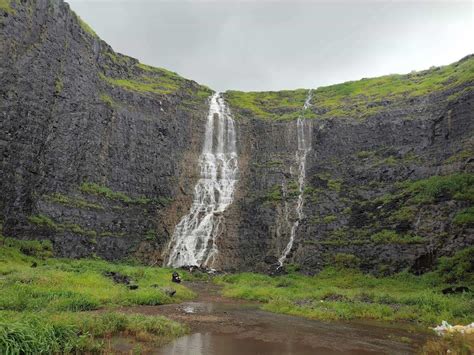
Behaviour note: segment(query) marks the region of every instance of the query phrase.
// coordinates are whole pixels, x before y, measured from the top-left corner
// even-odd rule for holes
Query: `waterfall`
[[[296,159],[298,166],[298,191],[299,191],[296,208],[297,218],[291,227],[290,234],[290,239],[281,256],[278,261],[281,267],[290,252],[293,245],[297,229],[303,217],[303,206],[304,202],[303,195],[306,173],[306,158],[307,154],[311,149],[311,140],[312,126],[310,121],[305,120],[305,111],[311,106],[310,102],[312,97],[312,92],[310,88],[300,115],[297,120],[297,144]]]
[[[216,93],[210,97],[210,106],[206,125],[204,145],[199,159],[200,173],[200,178],[194,189],[193,203],[188,214],[184,216],[176,226],[169,245],[170,254],[166,265],[175,267],[186,266],[195,266],[212,267],[218,252],[216,239],[223,216],[222,214],[232,202],[238,171],[235,125],[229,110],[220,94]]]

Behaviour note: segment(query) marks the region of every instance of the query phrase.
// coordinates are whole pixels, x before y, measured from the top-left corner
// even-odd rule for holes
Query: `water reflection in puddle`
[[[179,305],[168,305],[160,307],[141,307],[133,309],[147,314],[174,315],[180,321],[188,321],[195,333],[182,337],[163,347],[151,349],[151,353],[165,355],[236,355],[259,354],[263,355],[324,354],[350,354],[354,355],[381,354],[413,354],[426,341],[426,334],[411,331],[401,324],[358,322],[324,322],[261,311],[256,304],[213,302],[186,302]]]
[[[232,335],[208,333],[195,333],[180,338],[158,350],[157,354],[168,355],[242,355],[246,354],[265,355],[315,355],[315,349],[299,344],[295,344],[290,342],[278,343],[274,343],[262,341],[250,338],[241,339]],[[319,354],[339,354],[330,351],[329,349],[324,349]]]
[[[212,313],[214,310],[214,305],[211,303],[192,302],[188,302],[180,308],[185,313],[189,314],[200,313]]]

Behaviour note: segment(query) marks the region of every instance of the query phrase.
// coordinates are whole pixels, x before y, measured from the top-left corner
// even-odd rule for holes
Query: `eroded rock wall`
[[[472,225],[455,225],[452,217],[472,203],[451,198],[441,198],[428,204],[414,204],[406,197],[397,197],[404,183],[437,175],[473,173],[474,96],[471,83],[447,91],[430,94],[405,103],[394,102],[379,113],[361,120],[349,118],[313,119],[312,149],[307,156],[306,184],[304,194],[304,216],[297,230],[295,243],[286,263],[298,265],[308,272],[314,272],[327,265],[333,265],[336,258],[352,262],[367,270],[390,272],[410,268],[417,273],[432,267],[437,257],[450,254],[474,243],[474,231]],[[259,119],[238,107],[231,107],[237,118],[241,151],[240,158],[248,169],[243,169],[235,204],[228,212],[227,228],[231,231],[220,241],[223,264],[230,269],[267,270],[270,262],[280,256],[290,237],[291,226],[297,217],[296,212],[298,168],[295,155],[297,146],[296,122],[276,122]],[[373,235],[385,230],[394,231],[407,239],[379,242],[374,241]],[[460,152],[464,152],[464,158],[456,159]]]
[[[0,212],[4,235],[22,238],[47,238],[52,240],[57,256],[86,257],[95,255],[109,259],[132,257],[154,265],[162,265],[174,227],[190,208],[194,186],[199,176],[198,160],[203,141],[210,89],[165,70],[146,66],[134,59],[114,52],[60,0],[23,0],[12,2],[10,10],[0,10],[0,190]],[[383,273],[409,268],[418,273],[430,269],[437,257],[450,254],[474,243],[473,224],[452,222],[460,211],[472,205],[472,201],[441,195],[432,201],[417,203],[407,191],[405,183],[438,175],[473,174],[474,78],[453,86],[449,76],[431,92],[421,85],[416,96],[382,95],[373,100],[362,95],[340,99],[346,106],[341,109],[320,105],[326,99],[332,106],[332,89],[315,91],[308,117],[312,125],[312,149],[307,155],[303,216],[296,231],[295,242],[285,264],[298,264],[305,272],[315,272],[325,266],[341,263]],[[296,121],[307,94],[305,90],[265,93],[269,100],[256,100],[253,107],[243,107],[242,94],[225,93],[236,122],[240,174],[233,204],[227,209],[218,239],[219,253],[216,265],[219,269],[266,271],[282,253],[289,240],[291,227],[297,218],[298,174]],[[428,74],[414,75],[412,84],[416,87]],[[266,111],[265,105],[270,107],[266,118],[253,113]]]
[[[20,237],[51,238],[58,256],[78,257],[96,255],[110,259],[134,255],[160,262],[160,253],[181,213],[181,201],[188,205],[196,170],[196,152],[199,148],[208,105],[202,91],[208,90],[189,80],[181,80],[176,92],[163,94],[135,91],[103,79],[110,77],[125,77],[144,72],[136,60],[113,52],[109,46],[86,28],[63,1],[23,1],[12,4],[13,11],[2,16],[0,38],[0,145],[1,207],[4,234]]]

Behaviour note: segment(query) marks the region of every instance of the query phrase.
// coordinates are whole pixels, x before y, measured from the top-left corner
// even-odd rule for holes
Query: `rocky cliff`
[[[316,271],[325,265],[337,263],[385,273],[407,268],[419,273],[429,269],[437,258],[474,244],[473,214],[474,156],[474,57],[467,57],[453,65],[405,75],[394,75],[314,89],[309,110],[301,111],[309,90],[248,93],[229,91],[224,94],[236,121],[240,176],[233,203],[225,212],[223,227],[217,239],[219,254],[216,267],[231,270],[265,270],[280,256],[288,242],[298,197],[298,181],[296,119],[302,115],[311,123],[311,149],[307,154],[303,212],[286,264],[294,264],[308,272]],[[190,208],[194,185],[199,176],[198,156],[202,146],[210,89],[163,69],[149,67],[132,58],[116,53],[70,10],[67,4],[58,0],[0,1],[0,122],[1,190],[0,209],[3,225],[3,234],[20,238],[47,238],[52,240],[57,255],[72,257],[98,256],[110,259],[133,257],[151,264],[161,264],[175,225]]]
[[[189,201],[185,193],[192,188],[195,165],[195,151],[199,150],[207,109],[207,97],[212,93],[209,89],[166,70],[148,67],[129,57],[117,54],[74,14],[63,1],[12,1],[9,9],[2,11],[0,43],[1,67],[0,83],[1,111],[0,133],[1,177],[3,232],[7,235],[53,239],[57,255],[77,257],[96,255],[112,259],[138,253],[154,259],[168,238],[176,221],[172,213],[163,214],[163,210],[184,209]]]

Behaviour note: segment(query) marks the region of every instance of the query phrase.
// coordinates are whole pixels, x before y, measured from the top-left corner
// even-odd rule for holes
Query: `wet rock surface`
[[[474,169],[471,158],[474,154],[474,116],[472,108],[474,99],[471,83],[443,92],[436,92],[417,99],[390,103],[380,112],[360,121],[345,117],[313,121],[312,150],[307,154],[303,217],[298,227],[294,245],[285,263],[298,265],[303,272],[313,273],[328,265],[333,265],[337,255],[354,257],[359,268],[381,274],[388,274],[408,268],[417,274],[432,270],[438,258],[474,244],[474,230],[472,225],[457,226],[453,221],[455,215],[471,203],[440,196],[432,203],[425,205],[410,204],[407,198],[394,198],[400,191],[400,185],[407,181],[457,173],[472,173]],[[270,255],[281,255],[290,237],[291,226],[296,219],[296,199],[295,188],[298,176],[295,155],[297,147],[296,122],[263,121],[245,111],[231,106],[238,125],[242,172],[234,203],[226,213],[226,233],[219,241],[221,265],[230,271],[244,269],[266,271]],[[423,239],[418,243],[374,243],[370,237],[383,230],[392,230],[401,235],[416,235]],[[465,159],[452,159],[462,151],[470,152]],[[410,215],[401,217],[401,210],[405,207],[410,209]],[[447,98],[456,93],[460,93],[454,101]]]
[[[0,26],[0,150],[1,162],[0,169],[2,197],[0,203],[4,234],[27,238],[47,238],[52,240],[57,256],[77,257],[98,256],[113,260],[132,255],[152,263],[161,263],[161,253],[176,222],[186,210],[195,174],[195,151],[199,150],[207,109],[206,97],[196,97],[202,87],[192,81],[183,81],[180,88],[171,95],[131,91],[107,82],[104,77],[125,77],[140,72],[137,60],[114,53],[106,43],[84,30],[76,16],[63,1],[30,1],[13,3],[14,13],[2,15]],[[85,182],[123,195],[110,194],[80,189]],[[31,223],[30,216],[47,216],[54,223]]]
[[[13,3],[14,13],[0,13],[0,177],[1,184],[0,213],[4,236],[53,240],[55,255],[69,257],[101,257],[111,260],[132,257],[152,265],[162,265],[169,253],[168,244],[175,226],[190,209],[195,184],[199,177],[198,157],[202,147],[210,90],[190,80],[180,78],[179,87],[170,91],[129,89],[127,79],[138,85],[163,75],[141,65],[135,59],[115,53],[107,44],[83,28],[75,15],[63,1],[26,0]],[[442,255],[450,255],[474,242],[472,225],[457,225],[452,222],[455,214],[471,205],[467,202],[441,196],[431,204],[411,206],[409,215],[402,218],[400,211],[408,202],[402,198],[383,198],[398,193],[400,182],[474,170],[474,92],[471,83],[413,98],[389,99],[374,103],[382,109],[362,120],[351,117],[319,119],[325,110],[313,105],[312,149],[307,154],[303,212],[294,243],[285,263],[306,273],[313,273],[328,265],[340,262],[385,275],[407,268],[416,273],[428,272]],[[251,112],[229,105],[236,123],[239,176],[233,203],[227,208],[216,240],[219,251],[213,268],[230,271],[275,269],[276,263],[289,240],[291,226],[295,220],[295,185],[298,173],[295,155],[297,147],[296,121],[274,121],[257,118]],[[393,230],[400,234],[418,236],[422,243],[375,243],[370,237],[383,230]],[[452,159],[462,152],[469,152],[458,159]]]

